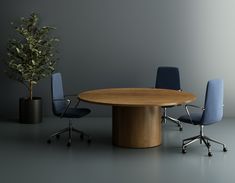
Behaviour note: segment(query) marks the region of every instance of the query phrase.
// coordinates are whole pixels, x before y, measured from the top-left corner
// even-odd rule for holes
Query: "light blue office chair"
[[[217,79],[214,80],[212,80],[208,81],[207,86],[204,107],[200,107],[193,105],[185,105],[185,107],[187,115],[182,116],[178,119],[182,122],[189,123],[195,125],[199,125],[200,127],[200,134],[196,136],[189,138],[183,140],[182,147],[182,153],[186,153],[186,150],[187,146],[199,140],[200,140],[200,143],[204,142],[208,150],[208,156],[212,156],[210,142],[213,142],[219,144],[223,146],[223,151],[226,152],[227,150],[226,145],[216,140],[210,138],[204,135],[203,128],[205,126],[213,124],[218,122],[222,120],[223,114],[223,95],[224,89],[223,80]],[[188,107],[192,107],[196,108],[201,109],[201,113],[190,113]]]
[[[80,118],[90,113],[90,109],[84,108],[78,108],[79,100],[77,103],[74,107],[71,107],[71,100],[64,97],[73,96],[77,96],[75,95],[64,95],[61,73],[53,73],[51,79],[51,87],[52,103],[52,107],[54,115],[59,117],[62,118],[68,118],[69,120],[69,126],[51,135],[47,142],[50,144],[51,142],[51,138],[55,137],[59,138],[61,133],[69,132],[69,137],[67,145],[68,147],[71,146],[72,138],[72,132],[76,132],[80,134],[80,138],[83,139],[85,135],[86,138],[87,136],[87,140],[89,144],[91,141],[91,136],[90,136],[82,131],[76,129],[72,126],[71,119],[74,118]]]
[[[176,90],[181,91],[180,82],[180,77],[178,68],[174,67],[159,67],[157,71],[157,75],[156,79],[155,88],[166,89]],[[172,107],[174,106],[163,107],[163,112],[162,121],[165,123],[169,120],[177,124],[179,128],[180,132],[183,129],[180,121],[179,120],[174,118],[167,115],[167,109],[168,107]]]

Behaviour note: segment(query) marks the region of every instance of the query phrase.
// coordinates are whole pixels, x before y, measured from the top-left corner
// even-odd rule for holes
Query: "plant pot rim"
[[[39,97],[34,97],[31,99],[27,97],[20,97],[20,100],[41,100],[43,98]]]

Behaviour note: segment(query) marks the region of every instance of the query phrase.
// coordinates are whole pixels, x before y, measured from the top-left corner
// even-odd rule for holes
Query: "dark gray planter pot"
[[[42,98],[38,97],[33,97],[33,99],[31,100],[27,98],[20,98],[19,103],[19,122],[22,123],[32,124],[41,123],[42,121]]]

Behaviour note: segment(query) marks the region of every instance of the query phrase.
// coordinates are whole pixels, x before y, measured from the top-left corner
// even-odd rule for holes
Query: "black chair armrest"
[[[205,108],[203,107],[202,107],[195,105],[190,104],[186,104],[185,107],[186,112],[191,122],[192,123],[193,123],[192,120],[189,109],[187,108],[190,107],[191,107],[203,110],[204,112]]]
[[[78,100],[75,105],[74,108],[77,108],[80,102],[80,100],[77,96],[79,95],[77,94],[68,94],[64,95],[65,98],[72,97],[76,97]]]
[[[61,113],[60,117],[62,118],[67,111],[71,103],[71,100],[69,99],[53,99],[53,101],[62,101],[67,102],[67,104],[64,111]]]
[[[76,97],[78,95],[76,94],[67,94],[63,96],[67,97]]]
[[[188,107],[186,108],[191,107],[203,110],[204,112],[205,108],[200,106],[190,104],[186,104],[185,107]]]

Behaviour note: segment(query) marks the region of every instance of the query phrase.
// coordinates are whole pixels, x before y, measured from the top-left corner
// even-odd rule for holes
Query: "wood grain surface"
[[[150,88],[109,88],[107,89],[101,89],[86,91],[79,94],[78,97],[79,99],[84,101],[98,104],[111,105],[113,106],[113,114],[112,118],[113,124],[112,128],[113,136],[113,144],[119,146],[123,147],[136,148],[145,148],[157,146],[161,144],[161,112],[160,108],[163,106],[171,106],[188,103],[193,101],[197,98],[193,94],[185,92],[173,90]]]
[[[113,124],[112,128],[113,136],[113,144],[118,146],[132,148],[145,148],[159,146],[161,143],[161,118],[160,107],[154,107],[150,106],[146,107],[133,107],[113,106]]]
[[[192,94],[187,92],[172,90],[163,89],[149,88],[110,88],[106,89],[101,89],[86,91],[79,94],[78,97],[81,100],[88,102],[99,104],[118,106],[170,106],[188,103],[193,101],[197,98]]]

